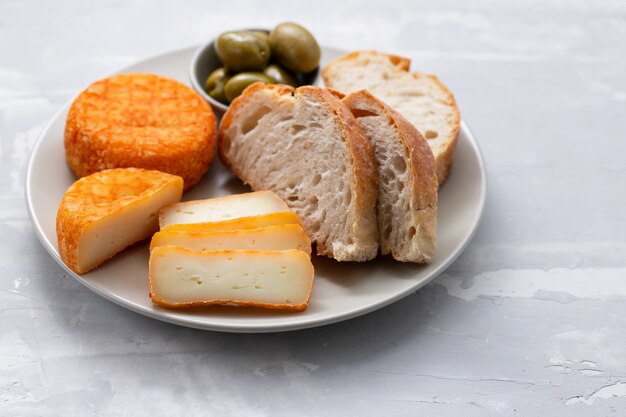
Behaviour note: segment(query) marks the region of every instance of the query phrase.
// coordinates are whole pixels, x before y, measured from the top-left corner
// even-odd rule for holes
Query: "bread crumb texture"
[[[439,185],[443,184],[449,175],[460,128],[460,113],[453,95],[436,76],[409,71],[410,59],[375,51],[357,51],[336,59],[327,65],[321,72],[325,85],[346,94],[360,90],[366,90],[399,113],[418,129],[427,141],[434,156]]]

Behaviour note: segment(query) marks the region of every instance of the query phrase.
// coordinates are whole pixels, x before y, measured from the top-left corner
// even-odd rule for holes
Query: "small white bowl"
[[[206,101],[210,103],[214,110],[216,115],[220,116],[228,109],[228,105],[222,103],[212,98],[204,89],[204,85],[207,78],[214,70],[223,66],[218,58],[214,47],[215,39],[210,42],[201,46],[195,51],[190,63],[189,70],[189,78],[192,86]],[[298,79],[301,85],[312,85],[316,82],[319,71],[319,67],[309,73],[303,74],[298,74]],[[270,33],[265,29],[242,29],[253,31],[264,31]]]

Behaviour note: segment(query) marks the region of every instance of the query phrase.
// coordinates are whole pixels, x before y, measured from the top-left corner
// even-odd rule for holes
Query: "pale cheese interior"
[[[120,209],[90,224],[82,233],[77,251],[79,274],[94,268],[105,260],[113,256],[127,247],[141,240],[145,239],[158,230],[158,212],[164,206],[177,202],[180,198],[180,188],[172,183],[157,192]]]
[[[281,212],[264,214],[240,218],[236,218],[222,221],[184,224],[173,224],[161,229],[163,231],[178,231],[201,232],[255,229],[286,224],[294,224],[303,226],[297,214],[291,211],[283,211]]]
[[[250,193],[240,194],[218,198],[180,203],[164,208],[160,214],[160,226],[165,227],[170,225],[221,221],[238,218],[285,211],[289,210],[288,206],[275,194],[270,191],[262,191]]]
[[[210,252],[194,251],[178,247],[165,246],[156,248],[151,252],[150,263],[150,274],[151,293],[153,300],[170,305],[207,304],[215,302],[235,302],[242,301],[248,303],[280,305],[302,305],[308,301],[313,279],[313,267],[307,254],[299,250],[275,251],[238,251]]]
[[[230,250],[276,250],[299,249],[310,255],[311,243],[301,226],[294,224],[288,224],[255,229],[245,230],[198,232],[167,230],[156,233],[152,238],[151,249],[161,246],[178,246],[195,250],[207,251]]]

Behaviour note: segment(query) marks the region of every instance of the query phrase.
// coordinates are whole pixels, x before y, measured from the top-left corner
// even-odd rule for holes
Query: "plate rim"
[[[39,149],[52,126],[54,121],[69,107],[76,97],[72,97],[49,119],[46,125],[39,134],[29,156],[24,184],[28,214],[36,236],[46,251],[65,271],[70,276],[96,294],[126,309],[150,318],[176,325],[203,330],[237,333],[265,333],[293,331],[318,327],[340,322],[367,314],[387,306],[413,293],[432,281],[453,263],[462,254],[473,239],[483,220],[486,202],[487,184],[487,177],[484,158],[473,132],[465,120],[461,118],[460,129],[459,133],[463,132],[476,157],[481,178],[480,186],[478,215],[471,229],[462,240],[462,244],[455,249],[449,256],[420,282],[386,298],[336,315],[292,323],[280,323],[269,325],[239,324],[228,324],[216,322],[201,323],[187,317],[183,318],[164,314],[158,310],[150,310],[129,302],[116,294],[102,290],[69,269],[44,233],[41,225],[35,213],[32,195],[32,185],[33,165]],[[137,60],[112,74],[124,72],[130,67],[152,60],[162,58],[179,53],[190,52],[198,48],[194,46],[174,49]],[[337,51],[343,51],[343,49],[322,45],[322,49],[333,49]]]

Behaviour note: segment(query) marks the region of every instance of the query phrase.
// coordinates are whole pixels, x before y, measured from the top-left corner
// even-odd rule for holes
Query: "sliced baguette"
[[[273,190],[301,217],[309,237],[317,244],[317,253],[342,261],[365,261],[375,257],[378,249],[378,236],[376,218],[377,177],[373,147],[349,110],[332,91],[312,86],[294,88],[282,85],[266,85],[258,83],[247,88],[243,94],[233,101],[224,115],[219,128],[218,149],[220,159],[236,175],[256,190]]]
[[[408,262],[430,262],[436,248],[437,180],[433,156],[428,144],[417,129],[398,113],[366,91],[362,90],[347,95],[343,100],[350,109],[374,146],[378,165],[379,181],[377,209],[378,215],[379,241],[382,255],[390,253],[396,260]]]
[[[434,155],[439,185],[443,184],[450,173],[460,125],[460,114],[453,96],[443,84],[434,76],[409,71],[410,59],[375,51],[358,51],[339,58],[327,65],[321,73],[327,87],[335,89],[345,94],[358,90],[365,89],[397,111],[416,127],[427,140]]]

